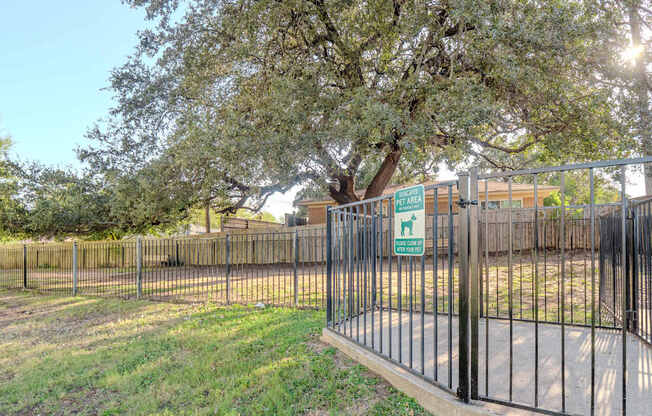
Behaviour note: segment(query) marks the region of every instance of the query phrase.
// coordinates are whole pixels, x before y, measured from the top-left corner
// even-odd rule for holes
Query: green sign
[[[425,193],[423,185],[419,185],[402,189],[397,191],[394,196],[394,233],[393,246],[395,255],[414,256],[422,256],[425,252]]]

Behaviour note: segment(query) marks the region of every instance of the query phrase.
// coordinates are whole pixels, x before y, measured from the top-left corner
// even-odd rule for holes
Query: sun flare
[[[627,47],[626,50],[621,53],[621,56],[623,60],[627,63],[633,64],[635,63],[637,58],[641,55],[643,51],[643,45],[633,46],[634,45]]]

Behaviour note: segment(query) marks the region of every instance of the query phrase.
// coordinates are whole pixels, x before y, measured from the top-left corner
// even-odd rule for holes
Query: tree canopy
[[[474,162],[500,170],[524,163],[578,160],[625,155],[632,149],[626,127],[615,118],[614,91],[595,82],[596,63],[606,36],[616,31],[598,1],[445,1],[423,2],[385,1],[355,2],[316,0],[272,1],[215,1],[129,0],[130,6],[144,7],[155,28],[141,32],[136,53],[110,76],[117,103],[107,120],[88,132],[93,144],[80,150],[80,157],[104,172],[133,172],[156,165],[162,166],[170,186],[187,189],[192,201],[211,203],[217,210],[259,209],[270,194],[300,184],[324,189],[339,203],[356,200],[356,178],[365,177],[366,199],[380,194],[398,169],[435,175],[442,160],[453,166]],[[166,171],[174,165],[174,175]]]
[[[89,142],[77,150],[85,169],[78,171],[1,160],[0,185],[2,232],[41,236],[80,234],[101,237],[172,229],[198,216],[210,219],[221,213],[259,212],[271,194],[299,186],[302,195],[328,195],[341,204],[361,198],[355,189],[366,189],[362,199],[377,196],[391,183],[406,183],[435,177],[444,162],[451,170],[476,165],[485,170],[503,170],[652,153],[649,110],[649,33],[652,25],[649,0],[499,0],[484,2],[461,0],[351,2],[339,0],[123,0],[128,6],[145,8],[151,27],[139,33],[135,53],[111,73],[109,89],[114,95],[115,106],[87,132]],[[606,180],[604,198],[614,196]],[[633,50],[633,61],[622,53]]]

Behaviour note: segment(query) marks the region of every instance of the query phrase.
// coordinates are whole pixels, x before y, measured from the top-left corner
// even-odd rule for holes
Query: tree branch
[[[370,199],[381,195],[391,179],[399,163],[402,151],[398,143],[398,137],[392,149],[386,156],[376,174],[369,185],[364,195],[364,199]]]

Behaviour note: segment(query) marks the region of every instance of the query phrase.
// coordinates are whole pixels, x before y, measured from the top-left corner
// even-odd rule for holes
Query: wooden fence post
[[[73,274],[73,282],[72,295],[75,296],[77,295],[78,279],[78,266],[77,262],[78,254],[78,247],[77,242],[73,242],[72,260]]]

